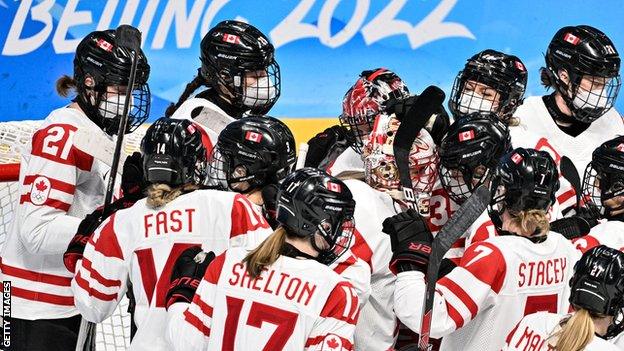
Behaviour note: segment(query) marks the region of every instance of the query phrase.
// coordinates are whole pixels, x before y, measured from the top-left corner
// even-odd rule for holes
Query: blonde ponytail
[[[286,236],[286,230],[282,227],[278,227],[275,231],[256,248],[248,254],[242,261],[247,265],[246,269],[253,280],[258,277],[264,268],[271,265],[279,258],[281,249],[285,242]]]
[[[147,205],[152,208],[157,208],[161,207],[174,200],[184,192],[198,189],[198,186],[191,184],[187,184],[173,188],[166,184],[152,184],[146,189],[147,197]]]
[[[560,330],[552,336],[556,339],[555,349],[558,351],[579,351],[584,350],[586,346],[590,343],[594,336],[595,330],[594,322],[590,313],[588,310],[580,308],[568,319],[563,321]]]
[[[517,227],[521,229],[523,233],[526,233],[532,236],[534,232],[539,235],[541,234],[545,234],[550,230],[549,221],[546,212],[543,210],[532,209],[527,211],[521,211],[515,215],[511,221],[512,225]]]
[[[56,90],[59,95],[63,97],[67,97],[72,90],[76,91],[77,84],[75,80],[71,77],[67,75],[62,75],[56,82]]]

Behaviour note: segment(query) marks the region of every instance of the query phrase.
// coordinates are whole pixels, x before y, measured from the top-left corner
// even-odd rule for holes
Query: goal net
[[[22,121],[18,122],[0,122],[0,251],[6,239],[7,232],[13,217],[16,201],[19,197],[19,189],[18,185],[20,154],[31,141],[32,134],[37,130],[42,121]],[[130,317],[127,312],[128,306],[128,300],[124,297],[111,317],[97,325],[96,344],[96,350],[100,351],[117,350],[126,350],[130,343]],[[129,155],[139,150],[141,140],[148,126],[144,125],[135,132],[124,137],[124,147],[123,152]]]

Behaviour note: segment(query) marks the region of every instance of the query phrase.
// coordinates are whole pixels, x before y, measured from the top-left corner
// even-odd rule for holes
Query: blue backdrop
[[[67,101],[54,94],[54,81],[62,74],[71,74],[73,52],[80,38],[92,30],[113,27],[125,22],[137,26],[143,31],[143,46],[152,67],[150,82],[154,100],[151,118],[160,117],[169,101],[176,99],[199,65],[199,43],[203,34],[220,20],[234,18],[250,22],[269,35],[277,48],[277,59],[282,69],[282,96],[272,111],[272,115],[295,117],[327,117],[339,115],[342,96],[361,70],[382,66],[395,70],[415,93],[432,83],[449,92],[454,76],[472,54],[488,47],[519,55],[529,70],[528,96],[543,94],[544,90],[539,86],[538,71],[543,63],[543,54],[551,37],[559,27],[571,24],[592,24],[607,33],[620,51],[624,52],[624,7],[621,0],[588,1],[584,0],[531,0],[515,1],[483,0],[186,0],[0,0],[0,120],[39,119]],[[622,111],[624,96],[615,104]]]

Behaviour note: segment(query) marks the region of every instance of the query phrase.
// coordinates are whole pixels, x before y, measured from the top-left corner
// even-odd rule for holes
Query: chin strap
[[[280,251],[280,254],[286,256],[293,258],[304,257],[302,258],[316,260],[317,258],[303,252],[298,249],[292,245],[288,243],[284,243]]]

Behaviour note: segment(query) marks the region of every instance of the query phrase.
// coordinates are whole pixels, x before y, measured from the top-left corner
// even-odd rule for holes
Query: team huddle
[[[284,122],[267,115],[280,96],[280,70],[269,39],[251,24],[231,20],[218,23],[201,40],[201,66],[180,97],[147,130],[139,151],[126,158],[119,170],[73,142],[80,132],[112,142],[142,125],[150,115],[149,64],[145,54],[125,48],[115,30],[95,31],[83,38],[76,50],[73,76],[63,76],[56,82],[59,95],[72,97],[70,104],[52,111],[32,138],[30,149],[22,153],[18,202],[0,261],[2,280],[12,282],[11,350],[91,350],[90,323],[100,323],[114,312],[124,295],[130,298],[132,321],[131,350],[558,350],[616,350],[624,348],[624,166],[624,122],[613,106],[620,88],[620,57],[609,37],[588,25],[561,27],[548,46],[539,79],[552,94],[524,98],[528,72],[519,57],[488,49],[471,56],[456,77],[445,109],[443,92],[434,86],[414,95],[396,73],[382,67],[363,71],[344,96],[338,124],[316,135],[299,155],[292,132]],[[117,172],[114,201],[105,204],[107,182]],[[449,234],[458,237],[446,251],[435,251]],[[465,212],[480,201],[483,205],[472,219]],[[469,225],[454,233],[462,216]]]

